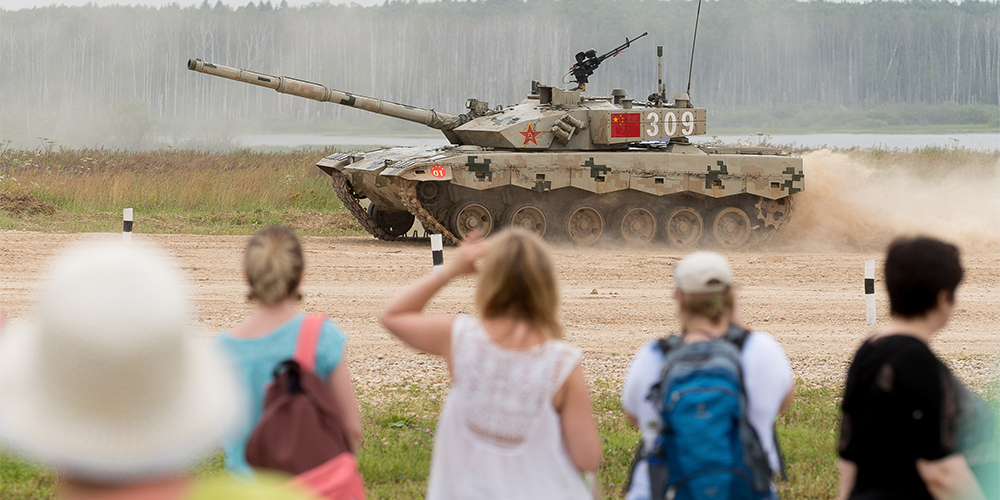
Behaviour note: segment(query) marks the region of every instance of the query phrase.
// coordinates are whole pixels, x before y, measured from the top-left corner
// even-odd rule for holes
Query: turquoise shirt
[[[248,391],[246,399],[250,405],[247,412],[249,419],[248,424],[231,440],[223,443],[227,468],[233,473],[239,475],[253,475],[252,469],[245,459],[245,447],[249,435],[263,414],[263,401],[267,385],[272,381],[274,369],[282,362],[293,357],[299,330],[305,315],[301,313],[266,336],[254,338],[235,338],[228,332],[221,332],[214,342],[230,355],[234,367],[242,379],[244,389]],[[346,336],[332,320],[327,319],[323,322],[316,352],[315,371],[324,381],[328,381],[331,373],[338,365],[342,357]]]

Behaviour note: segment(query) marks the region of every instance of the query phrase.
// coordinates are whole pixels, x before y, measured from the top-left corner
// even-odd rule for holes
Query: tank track
[[[378,239],[389,241],[422,241],[428,239],[425,237],[401,236],[392,236],[382,229],[363,207],[359,203],[357,197],[351,188],[345,175],[341,172],[334,171],[330,174],[334,191],[343,204],[365,230]],[[458,245],[460,240],[431,215],[418,201],[416,193],[416,182],[406,182],[398,191],[400,198],[409,212],[418,220],[429,233],[442,234],[444,243],[452,245]]]
[[[379,227],[375,221],[360,204],[348,183],[346,176],[342,172],[334,171],[330,173],[332,180],[333,189],[345,208],[347,208],[363,228],[378,239],[389,241],[396,241],[405,238],[400,238],[392,236]]]
[[[426,210],[418,200],[416,190],[417,183],[414,181],[406,183],[399,191],[399,196],[407,210],[418,220],[429,233],[437,234],[441,234],[444,243],[451,245],[458,245],[461,241]]]

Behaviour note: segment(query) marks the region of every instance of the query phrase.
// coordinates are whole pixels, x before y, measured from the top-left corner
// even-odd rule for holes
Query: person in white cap
[[[41,288],[34,313],[29,319],[9,325],[0,339],[0,438],[9,450],[57,470],[60,499],[119,498],[140,499],[257,498],[262,491],[254,485],[196,483],[190,474],[197,462],[218,449],[220,440],[238,427],[244,417],[238,381],[226,357],[192,335],[192,311],[181,270],[160,251],[135,244],[80,244],[55,260]],[[268,498],[290,498],[285,491]]]
[[[733,325],[741,326],[733,289],[734,285],[732,271],[727,258],[715,252],[699,251],[682,258],[673,268],[675,287],[674,297],[678,306],[677,316],[681,324],[680,340],[685,344],[711,341],[725,337]],[[758,437],[772,472],[780,469],[780,458],[773,432],[774,418],[791,404],[794,390],[793,375],[787,358],[781,346],[768,333],[753,331],[745,336],[739,357],[747,403],[747,417]],[[649,342],[638,351],[629,368],[623,387],[622,406],[629,420],[640,428],[642,439],[640,457],[647,456],[653,448],[661,425],[660,411],[648,397],[652,387],[660,381],[666,358],[658,339]],[[649,499],[652,494],[647,459],[641,458],[635,462],[626,500]],[[772,484],[771,496],[777,498]]]

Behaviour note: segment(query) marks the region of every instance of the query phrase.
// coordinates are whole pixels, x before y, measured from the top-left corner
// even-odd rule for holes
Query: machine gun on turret
[[[575,55],[576,63],[571,68],[569,73],[573,75],[578,86],[574,90],[585,90],[585,84],[588,83],[588,79],[603,61],[610,57],[614,57],[629,47],[631,43],[647,35],[649,32],[645,32],[630,41],[626,36],[626,42],[612,50],[598,57],[594,48],[583,52],[579,52]]]

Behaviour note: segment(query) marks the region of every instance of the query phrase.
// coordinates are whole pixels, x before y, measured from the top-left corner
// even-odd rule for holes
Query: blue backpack
[[[740,351],[749,331],[733,326],[723,338],[710,341],[685,344],[675,335],[659,341],[659,347],[665,354],[665,364],[660,380],[650,391],[648,398],[659,410],[662,421],[654,447],[645,454],[649,464],[652,499],[691,500],[753,500],[769,498],[772,472],[756,432],[747,420],[747,406],[740,361]]]

